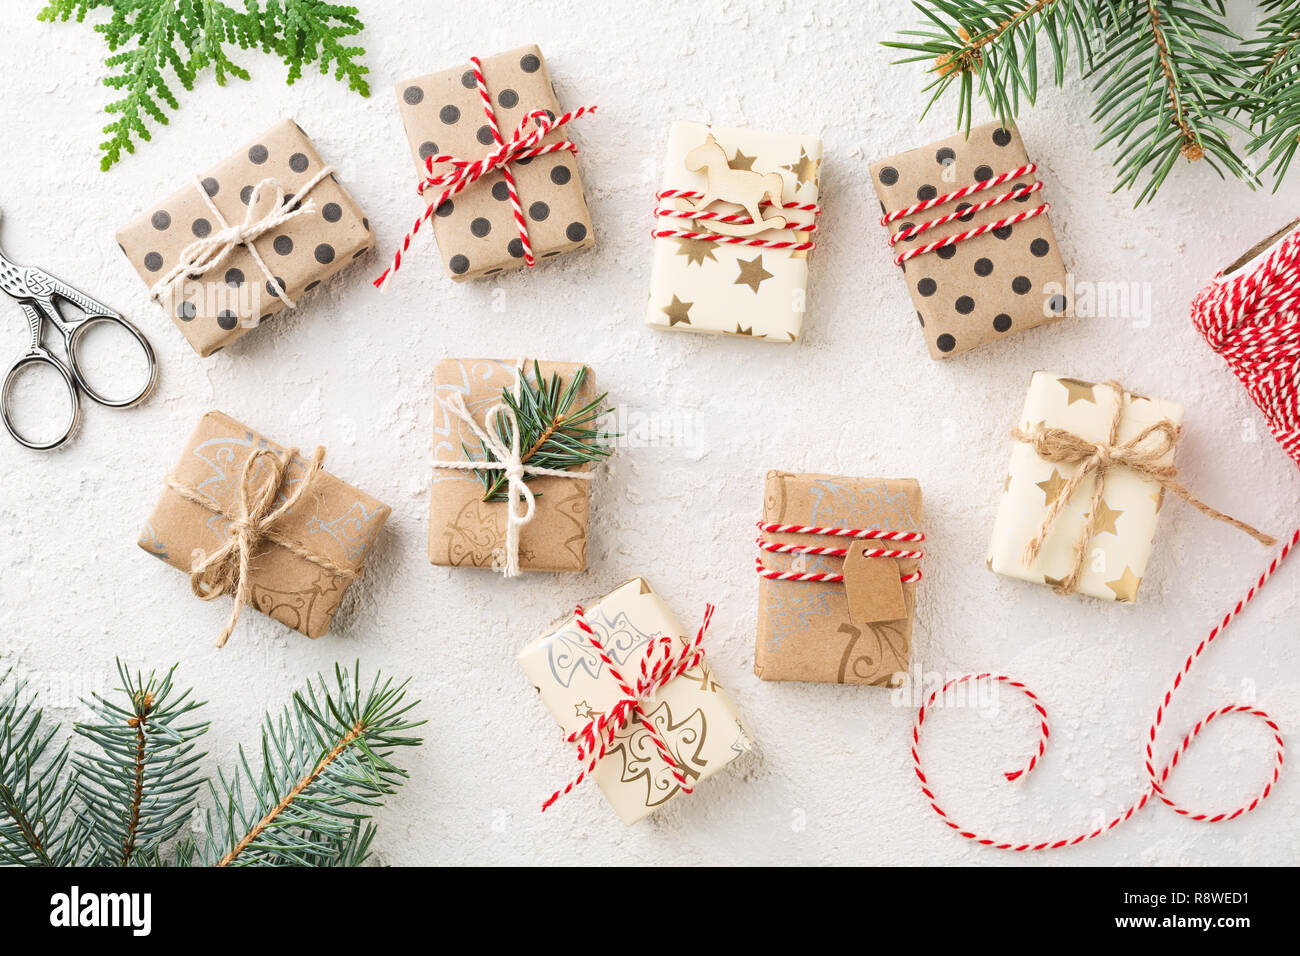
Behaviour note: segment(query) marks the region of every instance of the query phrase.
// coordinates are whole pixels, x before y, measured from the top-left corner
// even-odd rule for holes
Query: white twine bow
[[[293,195],[286,197],[283,186],[272,177],[261,180],[252,188],[243,222],[233,226],[226,221],[197,176],[193,178],[195,185],[220,227],[188,245],[181,251],[178,263],[151,288],[152,295],[156,300],[180,278],[202,276],[219,265],[239,246],[244,245],[266,278],[267,286],[289,308],[297,307],[255,248],[254,240],[299,215],[315,213],[315,199],[300,200],[326,177],[334,173],[334,166],[325,166]],[[269,185],[275,188],[275,201],[263,216],[255,218],[263,191]]]
[[[460,392],[453,392],[448,396],[438,396],[438,401],[449,414],[463,421],[496,460],[436,462],[438,468],[469,470],[501,470],[507,482],[507,525],[504,561],[500,569],[506,578],[517,576],[520,570],[518,556],[520,529],[534,518],[535,511],[535,496],[525,480],[525,475],[562,477],[590,481],[594,476],[593,472],[546,468],[527,464],[521,458],[519,427],[515,413],[506,403],[500,402],[490,407],[485,415],[483,428],[476,422],[468,409]],[[522,359],[516,363],[513,391],[517,399],[521,387],[524,363]],[[504,430],[509,436],[508,444],[500,439],[498,431],[500,422],[504,422]]]

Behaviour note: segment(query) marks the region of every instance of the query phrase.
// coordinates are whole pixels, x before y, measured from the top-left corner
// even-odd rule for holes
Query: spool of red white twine
[[[1031,772],[1044,755],[1049,735],[1047,712],[1039,698],[1025,684],[1004,674],[988,672],[963,674],[927,696],[915,719],[910,752],[920,789],[934,812],[962,837],[993,848],[1021,852],[1065,848],[1102,836],[1127,821],[1155,798],[1179,815],[1201,822],[1222,822],[1237,818],[1258,808],[1274,789],[1282,769],[1285,746],[1279,726],[1264,709],[1230,703],[1211,711],[1196,722],[1162,763],[1156,758],[1155,743],[1175,691],[1181,686],[1194,664],[1255,596],[1300,540],[1298,528],[1249,590],[1191,652],[1162,697],[1146,735],[1144,766],[1148,785],[1133,803],[1102,825],[1063,838],[1026,842],[990,835],[964,826],[946,813],[924,768],[921,756],[921,734],[930,708],[954,686],[987,680],[1017,690],[1029,701],[1039,722],[1037,746],[1023,767],[1003,774],[1011,782]],[[1192,321],[1214,350],[1223,356],[1266,418],[1270,429],[1289,456],[1300,465],[1300,223],[1299,219],[1249,252],[1219,276],[1197,296],[1192,306]],[[1220,811],[1198,810],[1182,806],[1165,790],[1170,776],[1197,736],[1212,722],[1232,714],[1244,714],[1262,722],[1272,738],[1271,757],[1265,783],[1251,800],[1234,808]]]

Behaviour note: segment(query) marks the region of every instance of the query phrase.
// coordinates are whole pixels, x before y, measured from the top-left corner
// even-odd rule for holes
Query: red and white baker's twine
[[[1135,815],[1154,797],[1178,814],[1193,820],[1210,823],[1231,820],[1254,810],[1268,797],[1279,778],[1283,762],[1285,745],[1278,724],[1264,710],[1244,705],[1226,705],[1210,712],[1192,727],[1162,766],[1158,770],[1154,753],[1155,740],[1174,694],[1198,659],[1254,597],[1300,539],[1299,528],[1247,593],[1192,651],[1161,700],[1147,734],[1144,765],[1148,780],[1147,788],[1134,803],[1109,821],[1093,829],[1067,838],[1030,843],[1004,840],[966,828],[955,820],[942,808],[923,767],[920,755],[921,732],[929,708],[951,688],[963,683],[987,680],[1018,690],[1028,699],[1038,717],[1039,737],[1036,749],[1023,768],[1003,774],[1009,782],[1016,780],[1032,771],[1044,755],[1049,734],[1046,710],[1036,695],[1024,684],[1006,675],[987,672],[966,674],[951,680],[929,695],[917,714],[912,736],[911,752],[915,771],[922,793],[945,824],[964,837],[985,846],[1018,852],[1056,849],[1076,845],[1109,832]],[[1261,791],[1248,802],[1232,810],[1214,812],[1193,810],[1179,804],[1166,793],[1165,787],[1170,775],[1197,736],[1213,721],[1233,713],[1245,714],[1261,720],[1273,738],[1272,772]]]
[[[629,684],[587,622],[581,604],[575,608],[575,623],[596,651],[623,695],[608,711],[591,719],[581,728],[565,737],[566,742],[577,744],[577,757],[586,764],[575,778],[543,802],[543,811],[577,786],[593,771],[634,715],[646,730],[661,759],[684,794],[690,794],[694,789],[644,708],[643,703],[662,687],[688,670],[701,664],[705,655],[701,645],[715,608],[708,603],[701,624],[693,640],[684,644],[667,635],[650,640],[641,656],[636,684]]]
[[[815,248],[815,242],[750,238],[725,235],[709,231],[684,230],[672,228],[657,228],[651,232],[654,238],[686,239],[742,246],[803,251]],[[750,217],[739,213],[725,214],[703,210],[686,210],[661,206],[655,207],[654,216],[659,217],[687,219],[699,222],[717,221],[738,225],[752,225],[755,221]],[[660,202],[667,199],[700,199],[706,194],[693,190],[666,189],[656,193],[656,199]],[[818,204],[792,201],[780,203],[781,210],[811,212],[815,218],[823,212]],[[816,221],[807,223],[795,221],[775,228],[810,234],[817,230]],[[776,207],[775,203],[765,200],[759,204],[764,207]]]
[[[894,211],[881,216],[881,225],[888,227],[890,223],[950,202],[954,202],[987,189],[1035,172],[1038,168],[1033,162],[1020,167],[963,187],[953,192],[937,196]],[[963,217],[970,217],[984,210],[1008,201],[1024,198],[1042,189],[1041,180],[1029,185],[1020,185],[1003,195],[916,225],[907,227],[889,236],[890,246],[909,240],[928,230]],[[1047,212],[1051,203],[1043,203],[1037,207],[1021,212],[901,253],[894,258],[898,266],[910,259],[998,229],[1009,227]]]
[[[773,533],[820,535],[843,537],[859,540],[881,540],[895,542],[918,542],[926,540],[923,533],[872,529],[828,528],[765,522],[756,523],[761,532]],[[758,576],[771,580],[834,583],[844,581],[844,575],[824,572],[779,571],[767,568],[760,557],[755,559]],[[760,536],[755,540],[761,550],[773,553],[845,557],[850,549],[785,544],[769,541]],[[875,548],[862,551],[864,557],[877,558],[921,559],[925,555],[922,551],[883,548]],[[919,569],[899,576],[902,583],[911,583],[921,579],[923,573]]]
[[[523,117],[510,140],[503,140],[487,88],[479,59],[471,56],[470,63],[485,114],[495,145],[485,156],[471,162],[449,154],[439,154],[426,158],[427,175],[416,188],[422,197],[429,188],[441,190],[415,222],[405,237],[390,266],[373,284],[383,291],[393,275],[400,267],[403,255],[422,226],[442,204],[490,172],[500,170],[506,184],[509,200],[522,246],[524,262],[530,267],[536,265],[525,218],[510,163],[565,150],[576,154],[578,148],[571,141],[565,140],[541,146],[540,141],[552,131],[585,114],[596,111],[596,106],[582,107],[553,118],[544,110],[533,110]],[[450,164],[452,169],[435,176],[433,167],[440,164]]]
[[[1257,266],[1226,279],[1219,277],[1198,295],[1192,306],[1192,321],[1206,340],[1227,362],[1265,416],[1270,429],[1287,454],[1300,465],[1300,227],[1293,227],[1290,235],[1274,246]]]

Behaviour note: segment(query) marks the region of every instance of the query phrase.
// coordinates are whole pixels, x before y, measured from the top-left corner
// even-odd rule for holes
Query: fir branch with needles
[[[618,436],[600,429],[597,421],[609,411],[603,405],[607,393],[603,393],[581,406],[577,404],[588,374],[586,365],[580,366],[566,385],[557,371],[546,381],[538,362],[534,361],[531,380],[526,370],[522,373],[518,399],[510,388],[503,388],[502,401],[514,414],[519,433],[521,463],[541,468],[568,469],[601,461],[611,454],[610,439]],[[490,502],[508,500],[508,482],[502,469],[482,469],[475,471],[484,488],[482,500]],[[497,438],[508,448],[511,444],[509,425],[499,416],[496,421]],[[480,442],[481,460],[498,461],[492,451]],[[465,457],[472,460],[474,456],[466,445],[461,445]],[[535,477],[525,472],[523,480],[528,481]]]
[[[119,96],[104,107],[112,119],[102,130],[109,137],[101,145],[101,169],[106,170],[135,150],[138,141],[152,140],[151,122],[163,126],[181,105],[172,84],[192,91],[197,78],[210,68],[219,87],[229,78],[250,79],[249,71],[232,59],[230,50],[259,48],[282,59],[288,68],[287,83],[300,79],[306,66],[318,64],[321,74],[333,74],[360,96],[368,96],[367,69],[359,60],[365,49],[344,42],[364,29],[356,8],[312,0],[245,0],[242,10],[219,0],[49,0],[36,16],[43,22],[84,22],[92,11],[108,10],[109,20],[93,25],[109,47],[103,84]]]
[[[1037,98],[1040,47],[1050,52],[1051,80],[1059,88],[1073,72],[1093,87],[1093,120],[1100,129],[1098,146],[1114,151],[1118,189],[1134,190],[1137,204],[1151,200],[1180,161],[1203,162],[1224,177],[1232,176],[1255,188],[1259,183],[1254,154],[1260,152],[1280,183],[1295,152],[1300,131],[1300,84],[1296,84],[1300,14],[1292,0],[1262,0],[1263,18],[1251,39],[1244,40],[1228,25],[1224,0],[913,0],[923,23],[884,45],[908,53],[898,63],[928,62],[931,78],[924,89],[931,93],[926,112],[945,94],[956,90],[958,128],[970,131],[976,95],[986,101],[997,120],[1008,123]]]
[[[85,700],[94,718],[74,728],[89,749],[72,756],[68,742],[52,750],[59,728],[46,726],[25,685],[7,673],[0,678],[0,863],[31,866],[273,865],[356,866],[367,860],[377,831],[369,815],[407,776],[394,759],[399,749],[421,745],[409,732],[423,722],[411,719],[405,686],[377,675],[366,685],[357,665],[350,672],[336,666],[332,685],[322,677],[298,694],[276,719],[266,718],[257,770],[241,749],[236,769],[212,782],[199,776],[203,755],[195,747],[210,725],[193,717],[203,705],[173,685],[174,668],[163,675],[131,673],[118,662],[119,693]],[[181,830],[197,816],[199,833],[181,836]],[[197,807],[205,786],[213,804],[204,811]]]

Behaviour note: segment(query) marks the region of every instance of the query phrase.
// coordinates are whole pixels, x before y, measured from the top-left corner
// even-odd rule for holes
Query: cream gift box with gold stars
[[[1030,564],[1024,563],[1026,545],[1040,530],[1046,511],[1078,466],[1045,462],[1027,442],[1015,442],[1000,504],[995,521],[988,563],[995,573],[1056,587],[1071,571],[1076,545],[1083,531],[1094,488],[1094,476],[1084,477],[1050,528],[1038,557]],[[1147,563],[1164,492],[1160,483],[1118,466],[1107,471],[1092,538],[1088,544],[1077,591],[1102,599],[1130,603],[1135,600]],[[1120,395],[1110,386],[1039,371],[1033,375],[1019,428],[1028,434],[1041,427],[1065,429],[1088,441],[1105,444],[1118,401],[1124,403],[1118,436],[1120,444],[1133,439],[1148,427],[1165,419],[1180,427],[1185,410],[1175,403],[1127,393]],[[1172,449],[1161,463],[1172,464]]]
[[[816,212],[811,209],[777,209],[771,197],[779,177],[782,202],[816,206],[819,191],[818,174],[822,151],[820,140],[807,136],[779,135],[748,129],[717,128],[694,122],[676,122],[670,129],[662,192],[656,203],[654,258],[647,322],[651,327],[714,334],[740,335],[784,344],[798,340],[805,311],[809,249],[743,244],[752,240],[810,246],[816,233],[798,227],[815,225]],[[682,232],[706,235],[723,233],[742,240],[738,244],[659,234]],[[734,220],[680,218],[665,213],[692,211],[698,202],[701,210]],[[693,197],[662,196],[675,190],[698,194]]]

